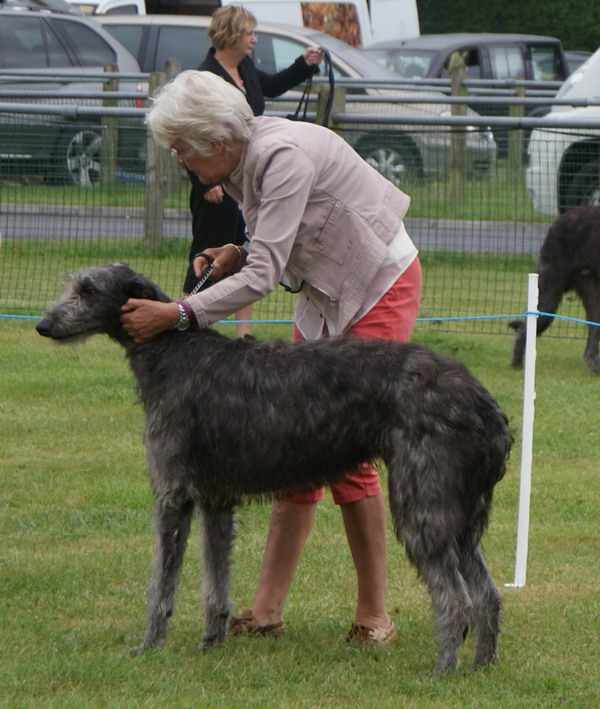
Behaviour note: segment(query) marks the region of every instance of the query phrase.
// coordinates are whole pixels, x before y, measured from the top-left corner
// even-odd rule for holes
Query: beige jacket
[[[269,294],[280,282],[284,269],[326,295],[330,302],[336,304],[336,331],[342,332],[362,305],[384,259],[390,242],[397,235],[411,199],[372,168],[341,138],[331,130],[310,124],[269,117],[258,117],[251,120],[252,137],[244,147],[239,165],[222,185],[240,203],[250,237],[247,264],[240,272],[188,299],[202,328]]]

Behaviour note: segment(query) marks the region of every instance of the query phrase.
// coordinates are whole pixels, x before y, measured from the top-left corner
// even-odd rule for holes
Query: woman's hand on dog
[[[121,321],[123,325],[123,329],[133,338],[134,342],[139,344],[147,342],[162,332],[176,327],[179,321],[180,316],[178,304],[174,302],[167,303],[151,300],[130,298],[122,307]]]
[[[132,337],[135,343],[141,344],[149,341],[164,331],[174,329],[179,322],[180,316],[179,308],[176,302],[166,303],[152,300],[131,298],[122,307],[121,322],[126,333]],[[213,270],[210,280],[219,280],[224,274],[239,271],[244,264],[245,254],[241,248],[233,244],[228,244],[222,247],[207,249],[203,252],[213,259]],[[194,260],[193,264],[196,275],[200,276],[209,263],[204,256],[197,256]]]

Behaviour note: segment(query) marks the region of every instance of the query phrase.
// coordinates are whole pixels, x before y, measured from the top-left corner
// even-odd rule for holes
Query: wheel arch
[[[571,144],[565,152],[560,165],[558,179],[558,203],[559,213],[563,213],[574,206],[570,202],[571,187],[577,176],[588,165],[592,163],[597,162],[600,157],[600,136],[597,137],[581,140]]]

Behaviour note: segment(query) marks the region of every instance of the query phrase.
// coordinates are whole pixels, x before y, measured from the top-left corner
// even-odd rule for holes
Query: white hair
[[[218,75],[206,71],[186,70],[165,85],[153,99],[151,107],[146,117],[146,122],[157,142],[164,147],[170,147],[178,138],[189,145],[199,154],[205,157],[212,155],[215,143],[221,140],[227,149],[235,140],[246,140],[250,138],[249,120],[253,117],[253,113],[243,93]]]

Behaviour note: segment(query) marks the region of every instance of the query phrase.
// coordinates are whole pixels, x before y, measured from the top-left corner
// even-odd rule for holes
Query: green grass
[[[399,186],[411,197],[410,218],[447,219],[462,219],[470,221],[544,222],[549,220],[534,211],[526,189],[524,167],[516,172],[509,170],[505,160],[499,161],[492,175],[466,181],[457,189],[453,189],[450,181],[432,181],[412,182]]]
[[[57,185],[46,184],[41,178],[4,179],[0,185],[3,201],[10,204],[55,205],[73,207],[108,206],[130,208],[143,207],[146,199],[146,189],[143,184],[118,182],[107,186],[97,185],[80,187],[73,184]],[[189,183],[186,176],[182,173],[181,185],[176,184],[173,190],[165,195],[165,207],[187,209],[189,194]]]
[[[436,680],[429,676],[435,653],[428,597],[389,531],[390,572],[389,607],[399,632],[398,645],[373,652],[347,647],[344,637],[354,614],[355,579],[339,513],[328,498],[321,505],[286,607],[287,636],[277,639],[236,638],[205,654],[193,647],[203,632],[198,590],[200,547],[195,524],[183,571],[177,605],[165,650],[132,659],[127,650],[140,642],[145,622],[145,592],[153,543],[150,522],[151,500],[142,441],[143,418],[122,352],[104,337],[93,338],[79,348],[57,347],[38,337],[29,321],[0,321],[1,352],[0,393],[0,523],[2,530],[1,583],[0,706],[15,708],[148,707],[267,708],[360,707],[591,707],[599,705],[600,539],[598,517],[598,382],[581,361],[582,342],[543,337],[538,344],[531,528],[527,584],[522,590],[502,588],[513,580],[519,480],[522,375],[508,368],[511,340],[503,336],[432,333],[418,328],[415,339],[465,362],[494,394],[508,414],[517,439],[506,477],[497,487],[493,516],[485,542],[486,557],[505,601],[500,664],[483,671],[471,671],[472,645],[468,640],[456,675]],[[251,601],[268,523],[269,506],[253,505],[241,509],[232,596],[243,607]],[[290,327],[264,327],[259,336],[287,335]]]
[[[450,179],[438,180],[404,181],[398,186],[412,197],[410,214],[411,218],[450,219],[463,219],[475,221],[522,221],[527,222],[548,221],[548,217],[543,217],[534,211],[525,186],[525,166],[515,172],[507,168],[506,160],[499,160],[491,175],[464,182],[461,188],[453,192]],[[118,183],[114,185],[85,188],[70,186],[49,186],[34,179],[6,181],[0,186],[3,202],[11,203],[63,205],[71,207],[105,206],[128,207],[143,207],[145,199],[145,185],[130,183]],[[188,209],[189,185],[184,173],[180,184],[176,182],[171,192],[165,195],[165,207]]]

